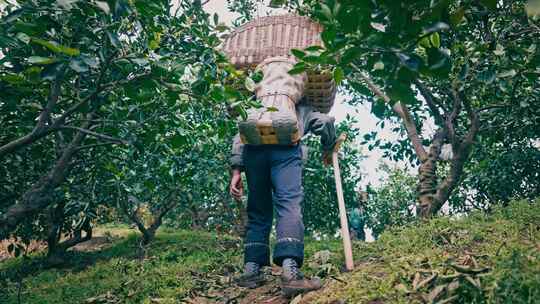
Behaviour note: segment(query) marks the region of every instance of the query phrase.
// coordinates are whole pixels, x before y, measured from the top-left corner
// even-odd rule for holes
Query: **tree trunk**
[[[34,213],[45,209],[52,201],[52,191],[62,183],[69,172],[71,161],[78,150],[77,149],[87,135],[86,133],[78,132],[68,146],[64,151],[51,170],[37,182],[27,191],[23,194],[21,202],[9,207],[5,213],[0,218],[0,240],[6,239],[22,220]],[[82,125],[85,129],[89,127],[90,121]]]
[[[419,180],[417,189],[419,205],[418,215],[423,218],[427,218],[436,214],[443,205],[438,202],[436,194],[438,189],[437,165],[443,144],[447,134],[446,129],[439,129],[435,134],[426,159],[421,164],[418,171],[419,175],[418,176]]]
[[[157,230],[161,226],[162,222],[164,216],[177,205],[179,201],[178,196],[178,191],[174,189],[169,195],[167,204],[166,204],[156,211],[152,212],[153,217],[151,225],[148,227],[146,227],[142,219],[138,215],[138,208],[134,212],[130,212],[129,207],[125,204],[121,204],[121,207],[124,212],[135,224],[142,235],[142,245],[146,246],[154,240]],[[133,195],[129,195],[127,199],[134,202],[139,205],[141,204],[140,200]]]

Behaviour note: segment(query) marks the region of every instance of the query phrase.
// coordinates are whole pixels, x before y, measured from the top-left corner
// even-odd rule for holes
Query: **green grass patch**
[[[155,241],[145,248],[144,260],[140,258],[139,236],[133,232],[126,237],[116,241],[113,245],[98,252],[70,252],[66,264],[60,267],[48,269],[41,254],[26,259],[20,258],[9,260],[0,265],[0,273],[9,280],[7,291],[7,304],[16,303],[20,286],[16,283],[22,277],[21,299],[23,303],[82,303],[88,300],[92,303],[152,303],[152,299],[161,303],[177,303],[189,296],[194,291],[200,291],[207,288],[208,282],[218,277],[229,277],[242,268],[242,245],[239,239],[227,236],[221,236],[201,231],[176,231],[169,229],[164,229],[157,234]],[[306,246],[306,254],[310,256],[321,250],[336,251],[340,249],[340,241],[316,241],[308,240]],[[126,234],[128,227],[119,227],[121,233],[117,233],[116,227],[99,227],[101,232],[109,231],[113,235]],[[306,267],[308,273],[320,273],[319,264],[312,268]],[[327,264],[337,264],[339,257],[335,254]]]
[[[337,300],[354,303],[537,303],[540,296],[540,205],[538,201],[534,203],[516,202],[505,208],[497,208],[489,215],[475,213],[459,219],[443,217],[387,231],[374,243],[357,242],[353,244],[356,268],[352,273],[340,273],[343,263],[341,240],[306,240],[306,260],[304,271],[309,275],[318,275],[326,278],[327,286],[324,290],[306,296],[303,303],[332,303]],[[132,233],[124,237],[129,229],[121,226],[119,236],[110,246],[98,251],[70,253],[67,264],[54,268],[47,268],[41,255],[7,260],[0,265],[0,278],[7,281],[2,303],[17,303],[19,291],[23,303],[83,303],[90,299],[89,303],[177,303],[195,294],[203,294],[212,286],[228,287],[228,278],[239,271],[242,261],[242,245],[240,239],[198,231],[175,231],[167,228],[159,232],[154,242],[141,254],[138,235]],[[114,227],[100,228],[114,234]]]
[[[330,303],[337,300],[343,300],[347,303],[538,303],[540,296],[540,201],[532,202],[516,202],[505,208],[496,208],[491,215],[476,213],[459,219],[443,217],[385,232],[378,241],[371,243],[355,243],[354,248],[357,267],[353,273],[340,275],[340,281],[331,282],[325,290],[310,297],[308,303]]]

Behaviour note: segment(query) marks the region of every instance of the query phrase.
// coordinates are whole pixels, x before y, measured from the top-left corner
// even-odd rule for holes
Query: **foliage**
[[[540,287],[538,281],[540,274],[539,254],[536,246],[540,237],[538,226],[540,219],[540,201],[534,202],[521,201],[509,203],[507,208],[495,207],[491,215],[479,212],[474,213],[459,219],[442,217],[407,227],[398,227],[385,231],[375,243],[354,243],[355,260],[360,266],[353,272],[339,277],[342,281],[330,283],[328,288],[306,300],[305,303],[326,303],[339,300],[355,303],[381,302],[404,303],[436,303],[452,297],[452,303],[532,303],[540,294]]]
[[[303,215],[304,213],[304,224],[309,232],[333,236],[340,226],[335,185],[335,180],[332,166],[325,167],[322,162],[322,153],[318,137],[310,137],[304,142],[308,149],[308,158],[305,164],[303,179],[304,193],[305,191]],[[350,117],[336,126],[337,133],[345,132],[348,136],[346,141],[342,148],[339,161],[345,202],[348,208],[352,208],[357,207],[359,202],[357,187],[363,174],[358,168],[358,164],[363,158],[359,149],[355,148],[359,135],[359,130],[351,126],[356,122]]]
[[[366,224],[367,228],[371,229],[373,236],[376,240],[382,232],[392,227],[402,227],[415,220],[416,216],[414,208],[417,195],[416,190],[416,177],[410,174],[407,169],[393,168],[386,164],[381,164],[378,171],[387,175],[379,186],[368,186],[367,190],[369,197],[366,207]]]
[[[242,112],[249,100],[240,90],[246,76],[236,71],[216,49],[219,43],[219,21],[203,11],[199,2],[182,1],[175,15],[170,15],[168,2],[127,1],[97,2],[48,1],[42,0],[9,5],[3,10],[0,45],[3,53],[0,75],[3,94],[0,103],[0,113],[4,126],[1,131],[0,164],[2,195],[0,210],[0,239],[13,234],[26,238],[43,238],[52,222],[46,215],[61,206],[62,233],[80,230],[80,225],[67,225],[73,216],[76,224],[92,221],[94,210],[101,204],[126,206],[129,215],[140,203],[149,204],[156,220],[170,209],[170,192],[183,182],[190,180],[196,172],[194,164],[203,153],[196,154],[191,151],[213,145],[217,139],[229,135],[232,125],[228,112],[228,108]]]
[[[489,209],[494,204],[507,204],[510,200],[521,199],[531,200],[539,196],[540,190],[539,178],[540,166],[540,151],[533,143],[525,141],[519,142],[514,138],[507,144],[491,143],[480,145],[474,150],[471,162],[467,167],[467,174],[459,191],[450,201],[453,210],[460,212],[467,211],[471,209]]]
[[[384,124],[385,120],[400,120],[401,126],[393,131],[407,136],[407,141],[386,142],[374,134],[366,134],[366,140],[385,150],[396,159],[408,158],[410,162],[419,164],[419,214],[426,216],[436,213],[448,199],[461,181],[465,167],[478,135],[497,140],[498,132],[492,133],[487,130],[530,128],[529,138],[538,139],[538,104],[533,102],[539,98],[538,78],[539,49],[535,46],[538,39],[538,19],[526,16],[525,1],[342,1],[304,1],[298,10],[313,17],[326,27],[321,35],[325,47],[295,51],[299,61],[293,72],[300,72],[307,68],[333,70],[335,82],[345,81],[345,86],[353,93],[358,95],[357,102],[370,102],[373,114]],[[446,175],[439,176],[441,162],[439,158],[443,144],[451,144],[452,154]],[[423,133],[422,126],[433,123],[436,131],[432,134]]]

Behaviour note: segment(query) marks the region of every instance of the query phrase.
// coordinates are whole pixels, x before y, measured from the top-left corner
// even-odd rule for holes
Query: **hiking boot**
[[[285,259],[282,266],[283,270],[281,277],[281,286],[282,294],[286,297],[292,297],[302,293],[320,289],[322,287],[322,283],[320,279],[316,277],[311,279],[306,279],[303,275],[298,268],[296,261],[292,259]]]
[[[297,295],[303,293],[320,289],[322,287],[322,283],[320,279],[316,277],[309,279],[304,278],[302,274],[298,274],[300,275],[295,279],[287,279],[282,276],[281,281],[281,289],[283,296],[289,298]]]
[[[234,281],[238,286],[243,287],[252,288],[256,288],[264,284],[266,279],[260,268],[258,264],[251,262],[249,262],[245,265],[243,274],[234,279]]]

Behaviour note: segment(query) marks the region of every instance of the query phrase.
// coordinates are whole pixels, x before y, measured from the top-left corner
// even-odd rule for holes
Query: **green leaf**
[[[510,69],[512,70],[509,70],[502,72],[498,74],[497,75],[498,78],[502,78],[513,77],[517,75],[517,73],[515,69]]]
[[[430,48],[432,47],[431,42],[428,36],[427,36],[425,37],[424,37],[420,40],[418,44],[422,47],[428,49],[426,48]]]
[[[321,46],[317,45],[312,45],[314,46],[310,46],[304,49],[305,51],[310,52],[314,52],[325,49]]]
[[[274,107],[270,106],[272,107],[266,107],[266,111],[269,112],[278,112],[279,110],[278,108]]]
[[[300,59],[304,58],[306,55],[307,54],[303,51],[298,49],[291,49],[291,53],[296,57]]]
[[[343,81],[344,77],[344,72],[342,68],[340,67],[336,67],[333,72],[333,77],[336,84],[337,85],[338,85]]]
[[[435,74],[435,75],[443,77],[447,75],[450,71],[451,67],[451,63],[448,54],[437,48],[430,48],[426,50],[428,57],[428,67],[430,72]]]
[[[334,29],[328,28],[321,33],[321,37],[326,47],[326,48],[330,49],[334,42],[336,38],[337,33],[336,32]]]
[[[306,71],[306,64],[303,62],[299,62],[301,63],[298,63],[294,66],[293,67],[288,73],[291,75],[301,74],[302,73]]]
[[[88,65],[81,59],[79,58],[75,58],[77,59],[72,59],[70,62],[69,67],[78,73],[83,73],[88,71],[89,69]]]
[[[225,98],[223,91],[223,87],[219,86],[215,86],[210,92],[210,96],[213,100],[218,101],[223,101]]]
[[[114,46],[116,48],[121,48],[121,44],[119,39],[118,38],[116,33],[113,33],[109,31],[106,31],[106,33],[113,47]]]
[[[17,32],[16,38],[25,43],[26,44],[28,44],[31,40],[31,39],[27,34],[20,32],[18,34]]]
[[[449,17],[451,24],[455,27],[461,23],[465,15],[465,10],[463,7],[459,7],[457,10],[452,13]]]
[[[279,8],[285,4],[286,0],[271,0],[269,4],[269,7],[274,8]]]
[[[345,65],[346,65],[352,62],[358,58],[360,57],[361,53],[359,49],[355,47],[353,47],[348,49],[347,48],[343,54],[340,59],[340,64]]]
[[[159,48],[159,41],[155,40],[151,40],[149,43],[149,45],[148,45],[151,50],[157,50],[155,49]]]
[[[376,62],[373,66],[373,70],[383,70],[385,66],[383,62],[381,61]]]
[[[247,112],[244,107],[240,105],[240,106],[235,107],[235,109],[240,115],[243,120],[245,120],[249,117],[248,116]]]
[[[341,9],[341,4],[337,1],[335,1],[334,6],[332,11],[332,15],[335,16],[337,16],[339,13]]]
[[[45,65],[50,64],[55,62],[57,60],[54,58],[44,57],[36,56],[32,56],[28,58],[28,63],[33,64],[41,65]]]
[[[81,53],[78,49],[65,46],[61,45],[54,41],[47,41],[37,38],[31,38],[31,41],[35,43],[45,47],[50,50],[56,53],[63,53],[70,56],[77,56]]]
[[[256,88],[256,84],[254,80],[251,78],[250,77],[246,77],[244,84],[245,87],[248,91],[253,92],[254,92]]]
[[[108,3],[104,1],[95,1],[96,6],[106,13],[106,14],[110,14],[110,8]]]
[[[497,6],[497,4],[498,0],[479,0],[480,3],[487,8],[491,10],[496,10]]]
[[[323,57],[321,56],[308,55],[310,56],[304,56],[303,60],[308,63],[318,64],[322,64],[323,62]]]
[[[487,84],[491,84],[496,78],[496,74],[493,70],[489,70],[489,69],[482,72],[478,75],[478,79],[483,82]]]
[[[14,85],[18,85],[23,83],[25,82],[25,78],[22,76],[15,74],[5,74],[7,75],[0,76],[0,79]]]
[[[333,18],[332,12],[331,10],[326,4],[322,3],[320,4],[321,8],[321,11],[322,15],[326,17],[328,20],[332,20]]]
[[[459,75],[459,79],[462,80],[462,81],[466,79],[469,73],[469,64],[467,63],[466,62],[460,71]]]
[[[432,46],[436,48],[439,48],[441,45],[440,40],[440,36],[438,32],[434,32],[429,38]]]

